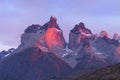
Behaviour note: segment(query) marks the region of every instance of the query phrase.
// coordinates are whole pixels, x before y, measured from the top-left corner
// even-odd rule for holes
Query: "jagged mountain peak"
[[[81,23],[75,25],[75,27],[70,31],[73,32],[79,32],[80,29],[85,29],[84,23],[83,22],[79,22]]]
[[[59,27],[57,23],[57,21],[55,17],[51,16],[50,20],[42,26],[41,26],[37,24],[36,25],[34,24],[28,27],[22,35],[21,38],[21,44],[18,48],[17,50],[19,51],[17,52],[22,51],[27,48],[35,47],[39,47],[43,52],[53,52],[57,54],[61,51],[58,52],[58,50],[62,49],[66,47],[66,42],[63,36],[63,32],[62,31]]]
[[[82,22],[80,22],[78,26],[80,29],[86,29],[84,23]]]
[[[43,29],[47,30],[49,28],[57,28],[57,29],[61,30],[58,25],[57,22],[57,21],[56,17],[51,16],[49,21],[43,25],[41,29]]]
[[[86,28],[83,22],[78,23],[80,24],[76,24],[74,28],[70,31],[69,36],[69,46],[67,46],[71,49],[76,51],[77,48],[78,50],[81,45],[82,40],[85,38],[87,39],[92,37],[93,34],[92,34],[91,30]]]
[[[109,38],[109,34],[105,31],[104,30],[100,32],[100,37],[104,37]]]
[[[39,29],[40,31],[41,25],[37,24],[36,24],[31,24],[33,25],[29,26],[25,29],[25,33],[36,33]]]
[[[92,34],[91,30],[86,28],[83,22],[79,22],[81,23],[75,25],[75,27],[70,31],[76,34],[83,34],[81,33],[86,34]]]
[[[71,30],[72,32],[77,31],[79,32],[80,29],[86,29],[84,24],[85,23],[81,22],[80,23],[75,25],[75,27]]]
[[[56,17],[52,16],[50,18],[50,22],[58,23],[57,22],[57,21]]]
[[[50,19],[50,21],[48,23],[48,28],[55,28],[60,29],[57,23],[57,19],[55,17],[51,16]]]

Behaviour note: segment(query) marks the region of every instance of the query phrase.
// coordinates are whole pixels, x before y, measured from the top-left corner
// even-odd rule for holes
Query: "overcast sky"
[[[23,32],[25,28],[32,24],[38,24],[42,25],[48,21],[51,15],[57,17],[57,21],[60,27],[64,32],[65,39],[68,40],[68,34],[70,30],[71,29],[75,26],[74,25],[79,23],[80,22],[84,22],[86,27],[92,30],[93,33],[98,33],[102,30],[106,30],[111,36],[116,32],[120,34],[120,0],[0,0],[0,42],[0,51],[4,49],[6,49],[6,50],[11,47],[17,47],[20,43],[20,36]]]

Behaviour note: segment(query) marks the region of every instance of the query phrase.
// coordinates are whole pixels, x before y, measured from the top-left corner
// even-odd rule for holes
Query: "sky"
[[[58,24],[62,30],[63,30],[66,41],[68,41],[68,37],[69,31],[76,25],[74,24],[79,24],[79,22],[84,22],[86,27],[90,29],[94,33],[100,33],[100,31],[104,30],[108,32],[110,35],[111,37],[114,33],[118,32],[116,33],[120,34],[120,0],[0,0],[0,51],[5,50],[6,50],[13,47],[16,48],[20,43],[20,37],[21,35],[28,26],[32,24],[38,24],[42,25],[47,22],[49,21],[50,16],[55,16],[57,19]]]

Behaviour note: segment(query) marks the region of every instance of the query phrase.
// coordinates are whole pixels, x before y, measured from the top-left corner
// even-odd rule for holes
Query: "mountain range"
[[[102,31],[99,35],[92,33],[90,29],[86,28],[83,22],[81,22],[71,29],[69,35],[69,42],[67,43],[64,38],[63,33],[63,32],[57,23],[57,19],[55,17],[51,16],[50,20],[42,26],[38,24],[33,24],[25,29],[23,34],[21,36],[21,44],[17,47],[19,48],[15,49],[11,48],[10,50],[0,52],[0,80],[50,80],[54,78],[56,79],[60,79],[60,78],[72,75],[81,75],[89,73],[108,66],[116,64],[120,62],[120,49],[119,36],[116,32],[113,37],[111,39],[106,31]]]

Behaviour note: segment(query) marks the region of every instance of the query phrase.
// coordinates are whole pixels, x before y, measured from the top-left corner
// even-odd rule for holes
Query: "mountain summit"
[[[38,47],[42,50],[46,52],[52,51],[50,52],[58,53],[59,55],[59,50],[58,52],[54,52],[61,49],[62,49],[66,47],[66,44],[65,39],[64,39],[62,30],[60,29],[57,23],[57,21],[55,17],[51,16],[50,21],[49,21],[42,26],[38,25],[32,25],[28,27],[22,35],[21,38],[21,44],[18,48],[17,50],[18,52],[26,49],[27,48],[34,47]]]
[[[78,24],[74,25],[76,26],[70,31],[69,36],[69,45],[68,45],[70,49],[75,50],[76,51],[80,46],[82,39],[91,37],[92,36],[92,32],[88,29],[86,28],[83,22],[80,22],[78,26]]]
[[[48,26],[46,27],[48,27],[46,31],[45,32],[45,38],[46,44],[50,51],[54,53],[58,53],[61,52],[58,50],[61,50],[65,48],[66,46],[66,44],[65,39],[64,39],[62,30],[60,29],[57,23],[57,22],[56,18],[52,16],[50,19],[49,23],[48,21]],[[57,51],[58,52],[56,52],[56,51]]]
[[[76,33],[80,33],[83,34],[81,33],[91,34],[91,31],[85,27],[84,23],[82,22],[80,22],[79,25],[77,23],[76,26],[70,31],[72,32],[78,34]]]
[[[59,28],[57,24],[57,19],[55,17],[51,16],[50,21],[48,23],[49,27],[54,27]]]

